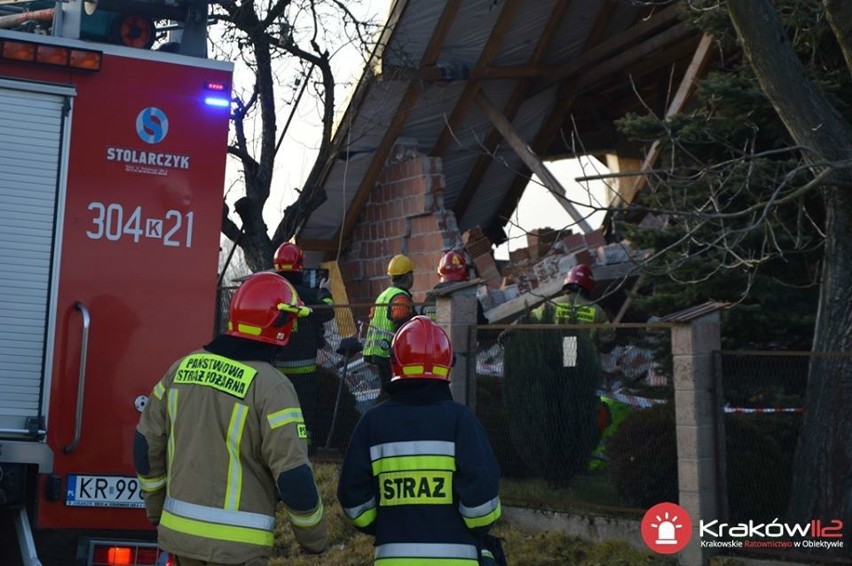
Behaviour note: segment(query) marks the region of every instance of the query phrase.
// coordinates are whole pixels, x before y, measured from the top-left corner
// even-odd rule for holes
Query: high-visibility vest
[[[390,358],[390,346],[398,324],[390,318],[390,306],[394,298],[401,294],[410,295],[407,291],[401,288],[390,286],[378,296],[368,328],[364,344],[363,355],[385,358]]]
[[[569,297],[555,300],[555,324],[573,324],[584,323],[591,324],[608,322],[606,315],[597,305],[588,301],[577,294],[574,294]]]

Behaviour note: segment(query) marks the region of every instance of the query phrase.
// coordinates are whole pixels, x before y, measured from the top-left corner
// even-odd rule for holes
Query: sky
[[[547,228],[562,229],[575,223],[556,198],[541,183],[537,176],[533,176],[533,180],[527,185],[515,212],[504,229],[509,238],[507,242],[495,248],[494,259],[508,259],[509,250],[527,247],[526,233],[535,228]],[[609,190],[603,181],[576,182],[576,178],[603,174],[609,171],[604,164],[593,158],[569,159],[556,162],[545,162],[547,167],[565,189],[571,201],[593,229],[599,227],[606,213],[582,204],[600,207],[607,207]],[[579,228],[573,227],[575,233],[580,232]]]
[[[282,128],[292,112],[293,118],[282,143],[276,162],[272,193],[263,212],[270,234],[275,230],[284,209],[296,199],[296,187],[302,186],[314,163],[321,134],[321,105],[308,88],[295,110],[293,105],[300,87],[292,82],[297,73],[297,64],[292,58],[283,62],[279,74],[285,81],[278,89],[278,125]],[[564,228],[573,224],[573,220],[535,176],[522,196],[518,208],[505,228],[509,241],[495,249],[495,259],[508,259],[508,251],[526,246],[526,232],[536,228]],[[595,159],[581,161],[569,160],[548,163],[547,166],[567,191],[573,202],[606,205],[606,187],[602,181],[594,181],[581,184],[574,181],[577,177],[606,173],[606,167]],[[336,99],[339,113],[346,109],[348,98],[363,70],[363,56],[353,46],[339,50],[332,58],[332,66],[339,85],[336,91]],[[363,19],[385,20],[393,0],[361,0],[347,3],[350,10]],[[226,200],[230,205],[244,194],[237,179],[240,163],[234,158],[229,158],[226,185]],[[250,85],[253,78],[251,72],[236,64],[234,80],[236,89],[240,83]],[[597,228],[605,215],[601,212],[595,213],[578,205],[581,214],[592,214],[587,220],[593,228]],[[319,79],[318,70],[312,78]],[[239,222],[232,211],[232,219]]]
[[[315,161],[321,136],[321,122],[322,102],[312,95],[312,88],[308,87],[298,105],[294,107],[301,84],[295,84],[299,66],[295,58],[289,57],[282,61],[277,73],[282,81],[277,88],[277,123],[279,128],[283,128],[292,112],[292,119],[277,155],[274,174],[273,191],[264,209],[264,216],[271,235],[279,222],[284,209],[297,198],[296,188],[301,188]],[[331,64],[338,85],[335,92],[337,112],[342,113],[348,103],[348,96],[361,76],[364,66],[364,55],[352,45],[345,45],[332,55]],[[357,18],[385,22],[392,0],[359,0],[346,2],[347,7]],[[231,204],[244,194],[238,182],[240,164],[236,158],[229,157],[226,178],[226,202]],[[234,89],[237,93],[242,85],[252,85],[253,73],[236,61],[234,75]],[[322,79],[319,70],[315,70],[309,80],[316,81]],[[232,212],[231,217],[239,224],[238,217]]]

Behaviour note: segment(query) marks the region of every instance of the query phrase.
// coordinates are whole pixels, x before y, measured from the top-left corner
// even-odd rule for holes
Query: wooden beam
[[[639,31],[630,31],[640,24],[636,24],[616,38],[607,42],[600,42],[610,14],[605,4],[597,15],[591,32],[584,42],[582,53],[570,63],[552,74],[564,73],[566,68],[577,69],[582,69],[599,58],[605,56],[623,46],[623,40],[627,38],[640,37],[648,31],[645,26]],[[527,170],[518,175],[498,208],[498,217],[508,220],[514,211],[529,180]],[[543,129],[553,128],[554,122],[559,125],[572,105],[575,97],[571,95],[566,95],[558,98],[555,106],[547,120],[544,124]],[[672,10],[665,10],[656,16],[660,24],[676,16],[676,12]],[[526,85],[528,91],[541,92],[543,83],[539,81],[538,86]],[[532,146],[535,151],[542,145],[540,130]],[[475,191],[484,174],[484,169],[475,186],[470,187],[466,186],[466,190]],[[548,144],[558,130],[554,129],[552,133],[547,134]]]
[[[478,81],[499,80],[510,80],[548,77],[562,68],[556,65],[491,66],[478,69],[464,69],[460,67],[438,65],[432,66],[423,66],[419,67],[391,65],[382,65],[381,74],[377,74],[376,78],[382,82],[421,80],[427,82],[437,82],[457,80],[474,80]]]
[[[681,112],[696,88],[696,79],[701,75],[709,60],[714,37],[708,34],[704,34],[682,79],[665,115],[665,120]],[[660,141],[654,141],[641,167],[642,174],[637,177],[633,183],[620,194],[621,206],[629,205],[647,183],[647,172],[653,169],[660,152]]]
[[[599,81],[619,73],[630,65],[671,44],[676,42],[693,33],[693,29],[686,21],[675,25],[657,34],[617,55],[598,64],[593,69],[578,76],[576,82],[569,83],[570,88],[580,91],[589,88]]]
[[[480,80],[472,80],[466,86],[455,105],[430,153],[433,157],[443,155],[454,138],[454,132],[461,123],[471,105],[475,100],[481,84]],[[475,72],[487,67],[499,52],[504,36],[514,21],[515,15],[523,0],[511,0],[504,6],[478,59],[471,72]]]
[[[348,239],[369,196],[384,166],[388,156],[405,124],[412,109],[416,103],[421,87],[419,81],[410,84],[403,96],[380,143],[373,156],[354,197],[347,209],[339,233],[342,232],[344,239]],[[437,60],[442,46],[460,8],[463,0],[448,0],[422,57],[421,64],[426,66],[433,65]]]
[[[519,135],[512,125],[483,93],[479,93],[476,98],[476,103],[486,114],[503,137],[530,170],[538,176],[551,192],[564,197],[556,199],[571,217],[584,234],[591,233],[592,229],[582,214],[573,205],[569,199],[567,192],[544,164]]]
[[[566,82],[573,74],[578,73],[590,65],[613,54],[617,57],[623,51],[633,49],[631,44],[644,37],[650,37],[653,42],[653,33],[662,28],[668,27],[679,18],[679,10],[677,6],[671,6],[634,25],[618,36],[589,48],[581,55],[563,67],[562,71],[555,76],[534,86],[533,95],[560,82]],[[556,104],[531,145],[532,150],[537,152],[550,145],[562,126],[563,121],[579,92],[572,89],[558,94]],[[520,173],[511,186],[499,208],[498,213],[501,218],[510,218],[529,180]],[[590,79],[583,78],[586,88],[593,85]],[[591,73],[591,79],[598,81],[597,74],[593,69]]]
[[[561,293],[563,285],[563,277],[556,277],[534,289],[511,300],[500,304],[484,312],[490,324],[499,324],[508,323],[516,319],[522,313]],[[633,261],[616,264],[600,265],[592,266],[595,282],[621,280],[636,275],[637,267]]]
[[[630,49],[632,44],[649,35],[656,33],[659,29],[668,27],[680,17],[679,6],[673,5],[631,27],[614,37],[584,51],[552,75],[535,86],[533,95],[565,81],[571,76],[600,61],[611,57],[615,54],[622,53]]]
[[[462,219],[493,159],[492,155],[496,150],[502,138],[499,132],[495,127],[484,140],[484,154],[479,156],[473,166],[454,206],[454,212],[457,219]],[[533,52],[528,60],[529,68],[538,68],[537,63],[542,60],[550,46],[555,33],[560,27],[572,0],[558,0],[550,14],[545,27]],[[520,81],[516,86],[502,113],[509,121],[513,120],[525,99],[530,85],[530,81]]]
[[[593,46],[599,44],[603,38],[613,12],[618,4],[618,0],[605,0],[604,4],[599,11],[595,19],[595,21],[589,34],[584,41],[584,46]]]
[[[567,94],[558,99],[554,108],[533,142],[530,146],[535,152],[543,145],[541,140],[545,137],[550,140],[558,129],[562,120],[573,104],[574,100],[573,96]],[[498,210],[497,217],[508,220],[515,210],[523,192],[530,179],[528,175],[530,170],[518,171]],[[553,122],[558,118],[558,124]]]

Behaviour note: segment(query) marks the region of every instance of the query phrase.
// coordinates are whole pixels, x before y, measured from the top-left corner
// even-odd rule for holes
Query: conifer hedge
[[[535,475],[544,479],[552,486],[561,487],[567,486],[576,473],[585,469],[590,455],[600,438],[596,418],[600,401],[597,392],[600,382],[601,371],[598,352],[588,332],[574,330],[538,329],[532,330],[514,330],[504,338],[504,397],[511,435],[516,449]],[[563,362],[563,343],[570,345],[576,340],[576,365],[567,368]]]

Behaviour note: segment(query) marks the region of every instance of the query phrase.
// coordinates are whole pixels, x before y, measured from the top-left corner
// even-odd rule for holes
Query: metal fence
[[[495,453],[501,465],[506,501],[554,509],[616,507],[628,512],[677,496],[677,457],[673,417],[664,423],[655,415],[665,413],[673,397],[670,329],[664,325],[514,325],[477,327],[477,416],[489,435]]]
[[[733,521],[769,521],[785,515],[791,488],[793,458],[804,412],[804,400],[811,352],[779,352],[723,351],[718,353],[716,365],[722,385],[725,439],[728,516]]]
[[[678,486],[671,331],[667,325],[492,325],[469,328],[475,359],[475,412],[487,433],[502,470],[505,501],[557,509],[602,508],[640,513],[660,501],[678,501]],[[732,520],[767,520],[784,515],[791,483],[792,460],[801,423],[809,353],[747,352],[725,351],[717,353],[714,361],[724,401],[719,405],[726,431],[725,441],[728,518]],[[325,457],[339,458],[360,415],[374,403],[380,392],[379,375],[358,355],[348,356],[337,351],[346,336],[362,340],[373,304],[309,305],[317,309],[334,309],[334,319],[324,325],[324,345],[318,352],[318,428],[314,436]],[[224,288],[220,294],[220,331],[227,325],[227,306],[235,288]]]

